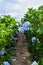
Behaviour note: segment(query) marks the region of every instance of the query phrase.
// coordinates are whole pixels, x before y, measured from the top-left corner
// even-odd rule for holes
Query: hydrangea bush
[[[12,52],[11,52],[12,51],[12,46],[14,46],[14,44],[16,42],[17,39],[14,38],[14,35],[17,38],[17,35],[19,35],[17,33],[18,32],[19,23],[18,22],[16,22],[16,20],[12,17],[8,15],[8,16],[5,15],[5,16],[0,17],[0,65],[5,61],[8,61],[8,59],[10,59],[12,55]],[[13,38],[12,37],[13,36]],[[13,39],[14,38],[14,39]],[[5,64],[5,63],[4,64]]]
[[[26,36],[27,41],[28,45],[28,47],[27,45],[28,49],[31,53],[31,60],[34,61],[34,60],[39,61],[42,57],[43,59],[43,6],[40,6],[38,9],[28,8],[28,10],[24,16],[24,19],[23,17],[21,21],[23,25],[27,20],[30,24],[29,30],[25,30],[24,33]],[[28,27],[28,22],[27,25]],[[38,64],[41,65],[43,64]]]

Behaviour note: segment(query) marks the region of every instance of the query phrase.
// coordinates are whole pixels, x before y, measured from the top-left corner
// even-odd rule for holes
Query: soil
[[[19,37],[18,42],[16,46],[16,55],[15,56],[16,60],[11,64],[14,65],[31,65],[31,61],[28,60],[28,56],[31,54],[28,52],[27,45],[25,35],[21,33],[19,33],[18,37],[18,39]]]

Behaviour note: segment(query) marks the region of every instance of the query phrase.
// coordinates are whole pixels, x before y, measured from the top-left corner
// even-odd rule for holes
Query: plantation
[[[21,23],[17,22],[14,18],[8,15],[9,16],[4,15],[6,16],[1,16],[0,19],[0,65],[10,65],[10,62],[11,64],[13,57],[12,59],[13,55],[17,52],[14,51],[16,51],[15,48],[18,43],[18,38],[21,42],[22,41],[19,37],[20,32],[21,34],[20,36],[22,37],[22,33],[24,36],[25,34],[27,46],[25,47],[27,48],[29,53],[30,53],[30,56],[28,56],[28,60],[32,62],[37,63],[32,65],[43,65],[43,6],[40,6],[38,9],[28,8],[28,10],[24,16],[25,17],[21,19]],[[19,47],[16,48],[19,49]],[[15,56],[14,59],[15,61]],[[22,22],[22,26],[21,24]],[[37,62],[34,62],[35,61]]]

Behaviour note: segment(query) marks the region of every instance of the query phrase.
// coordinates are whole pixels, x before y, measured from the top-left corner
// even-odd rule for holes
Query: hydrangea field
[[[28,8],[28,10],[24,16],[21,20],[21,22],[17,22],[14,18],[8,15],[9,16],[4,15],[6,16],[1,16],[0,19],[0,65],[10,65],[10,62],[14,61],[12,60],[13,52],[12,50],[14,49],[15,52],[14,46],[15,48],[17,41],[18,43],[18,34],[19,32],[25,35],[26,36],[27,48],[30,53],[30,56],[28,57],[31,62],[32,60],[32,65],[43,65],[43,6],[40,6],[38,9]],[[22,26],[21,24],[22,22]],[[15,53],[14,52],[14,54],[15,54]]]

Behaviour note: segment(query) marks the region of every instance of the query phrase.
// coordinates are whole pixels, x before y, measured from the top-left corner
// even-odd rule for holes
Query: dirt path
[[[21,33],[19,33],[19,37],[18,42],[16,48],[16,61],[12,63],[14,64],[11,65],[31,65],[31,63],[30,60],[29,62],[27,58],[30,54],[27,49],[26,46],[27,45],[25,36]]]

